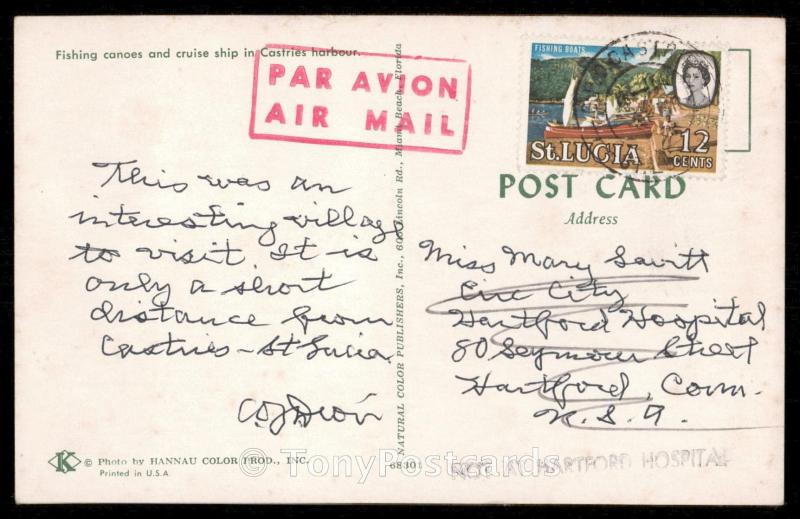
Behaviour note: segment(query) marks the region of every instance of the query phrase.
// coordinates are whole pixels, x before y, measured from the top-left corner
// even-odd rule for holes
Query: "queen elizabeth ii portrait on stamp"
[[[675,86],[680,104],[688,108],[699,109],[709,106],[712,102],[716,93],[716,83],[717,75],[716,64],[712,56],[702,52],[688,52],[682,56],[676,67]]]

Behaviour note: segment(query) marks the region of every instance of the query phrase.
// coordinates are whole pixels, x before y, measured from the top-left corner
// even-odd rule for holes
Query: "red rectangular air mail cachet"
[[[401,45],[395,45],[394,54],[279,44],[266,44],[255,56],[249,133],[251,138],[307,143],[457,154],[461,154],[466,147],[469,121],[471,67],[461,59],[420,57],[403,54]]]

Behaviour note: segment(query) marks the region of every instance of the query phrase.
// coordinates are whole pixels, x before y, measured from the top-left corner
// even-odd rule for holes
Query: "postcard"
[[[784,498],[785,21],[771,18],[295,16],[89,16],[16,18],[14,39],[15,243],[15,499],[20,503],[558,503],[780,505]]]

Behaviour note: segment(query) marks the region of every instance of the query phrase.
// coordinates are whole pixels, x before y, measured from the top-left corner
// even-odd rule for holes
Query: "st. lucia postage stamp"
[[[620,172],[716,173],[720,106],[721,53],[715,50],[701,49],[672,36],[658,33],[640,33],[620,38],[606,45],[585,45],[566,42],[532,43],[530,51],[530,83],[528,100],[526,164],[588,168],[602,168]]]

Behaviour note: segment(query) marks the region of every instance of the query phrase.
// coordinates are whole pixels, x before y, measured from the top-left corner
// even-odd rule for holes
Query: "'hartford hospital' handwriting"
[[[726,430],[770,426],[745,420],[732,423],[718,422],[710,411],[721,398],[739,401],[745,410],[757,405],[763,390],[746,375],[762,345],[759,336],[767,327],[767,304],[760,300],[743,302],[735,295],[703,297],[700,311],[681,297],[713,270],[712,255],[701,247],[690,247],[666,254],[648,256],[632,254],[627,246],[619,244],[599,262],[563,258],[502,244],[494,255],[483,248],[473,260],[465,245],[458,254],[429,239],[418,242],[425,262],[467,277],[455,287],[456,294],[428,305],[427,313],[448,318],[454,336],[450,360],[459,367],[453,375],[463,396],[485,398],[494,393],[525,400],[533,418],[573,428],[639,430]],[[529,367],[530,376],[520,380],[518,369],[510,370],[520,362]],[[492,280],[505,273],[522,282],[506,284]],[[725,369],[710,369],[725,361]]]

